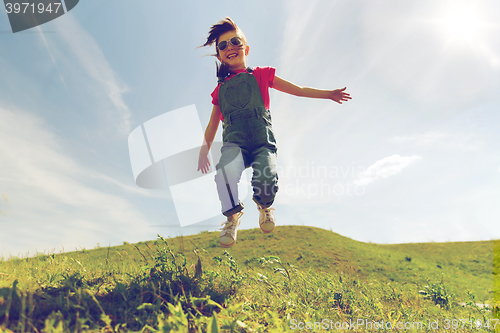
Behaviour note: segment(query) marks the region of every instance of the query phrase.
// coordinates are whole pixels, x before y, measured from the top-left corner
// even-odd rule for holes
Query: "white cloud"
[[[344,69],[348,67],[345,62],[344,39],[339,31],[345,31],[345,24],[348,20],[346,16],[357,10],[355,5],[346,2],[341,4],[327,1],[311,1],[305,2],[296,0],[286,2],[283,11],[286,16],[276,67],[276,75],[301,86],[308,86],[324,89],[341,88],[349,82],[344,75]],[[279,160],[286,165],[297,165],[296,156],[323,154],[325,145],[331,142],[333,136],[337,135],[337,127],[332,131],[330,124],[338,125],[339,114],[349,108],[350,103],[345,103],[341,106],[334,102],[321,99],[300,98],[279,92],[271,89],[271,111],[273,115],[273,125],[278,141],[280,151]],[[318,133],[324,130],[326,136],[319,139],[323,141],[318,143]],[[353,92],[348,88],[349,93]]]
[[[35,249],[43,251],[61,245],[68,249],[80,246],[94,246],[99,242],[104,243],[112,239],[116,241],[147,239],[151,237],[146,218],[125,195],[129,193],[143,195],[147,192],[133,189],[108,176],[81,166],[79,162],[68,157],[63,153],[67,148],[62,140],[49,130],[43,120],[36,116],[20,110],[8,110],[0,106],[0,169],[0,192],[3,198],[0,202],[0,230],[0,255]]]
[[[94,38],[88,33],[84,29],[73,15],[69,14],[53,22],[58,28],[58,36],[61,36],[74,54],[87,75],[89,75],[94,81],[88,85],[94,87],[97,94],[103,94],[108,101],[112,103],[112,108],[104,107],[100,112],[113,119],[113,125],[117,126],[119,134],[128,135],[131,130],[131,118],[132,114],[122,97],[129,89],[120,79],[115,73]],[[74,57],[66,60],[71,64],[75,65]],[[52,57],[52,53],[47,42],[44,42]],[[66,56],[66,51],[57,55],[64,57]]]
[[[366,185],[378,179],[386,178],[399,173],[405,168],[417,160],[421,159],[421,157],[416,155],[408,156],[401,156],[396,154],[377,161],[372,165],[364,172],[360,173],[358,179],[354,181],[354,184],[359,185]]]

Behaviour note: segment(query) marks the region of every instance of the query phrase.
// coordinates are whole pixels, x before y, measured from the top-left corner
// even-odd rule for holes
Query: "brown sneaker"
[[[221,225],[223,226],[222,231],[219,238],[219,242],[222,247],[231,247],[236,242],[237,236],[237,229],[239,226],[241,221],[241,217],[243,214],[243,212],[239,212],[229,217],[228,217],[227,221],[222,222]]]
[[[273,231],[275,226],[275,218],[273,212],[275,209],[270,207],[266,208],[262,208],[261,206],[257,204],[257,207],[260,213],[259,220],[259,224],[262,231],[266,233],[269,233]]]

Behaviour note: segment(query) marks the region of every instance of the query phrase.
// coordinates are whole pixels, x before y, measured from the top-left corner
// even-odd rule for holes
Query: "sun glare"
[[[464,8],[454,8],[443,20],[443,24],[447,34],[453,39],[466,39],[470,40],[479,32],[481,23],[478,18],[473,16],[473,14],[468,11]]]
[[[437,22],[442,26],[444,34],[450,42],[457,43],[473,43],[479,41],[482,37],[484,31],[489,25],[477,7],[472,4],[467,5],[465,4],[456,3],[445,9],[442,17]]]
[[[466,1],[454,0],[448,2],[442,3],[432,20],[434,31],[443,37],[445,50],[450,47],[456,51],[456,47],[460,47],[463,51],[467,50],[474,53],[479,56],[485,57],[493,68],[500,68],[500,59],[494,46],[498,39],[493,36],[500,31],[500,24],[492,19],[492,12],[489,12],[485,3],[480,1]]]

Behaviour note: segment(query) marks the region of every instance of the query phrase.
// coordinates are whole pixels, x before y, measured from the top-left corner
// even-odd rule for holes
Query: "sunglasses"
[[[242,39],[239,37],[234,37],[229,40],[229,41],[234,47],[242,46]],[[229,44],[228,45],[228,41],[222,41],[218,43],[217,47],[219,51],[222,51],[226,49]]]

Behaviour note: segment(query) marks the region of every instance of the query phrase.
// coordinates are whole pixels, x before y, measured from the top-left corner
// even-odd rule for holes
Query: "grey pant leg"
[[[254,193],[253,198],[254,201],[264,208],[271,206],[274,202],[275,196],[278,190],[277,157],[276,151],[265,146],[263,146],[254,150],[253,154],[254,156],[252,164],[253,170],[252,184]]]
[[[244,206],[239,199],[238,192],[238,184],[241,178],[242,173],[245,169],[245,165],[241,149],[239,146],[232,144],[225,144],[221,150],[222,154],[219,162],[216,166],[217,172],[215,176],[215,180],[220,201],[222,205],[222,213],[226,216],[230,216],[243,210]]]

